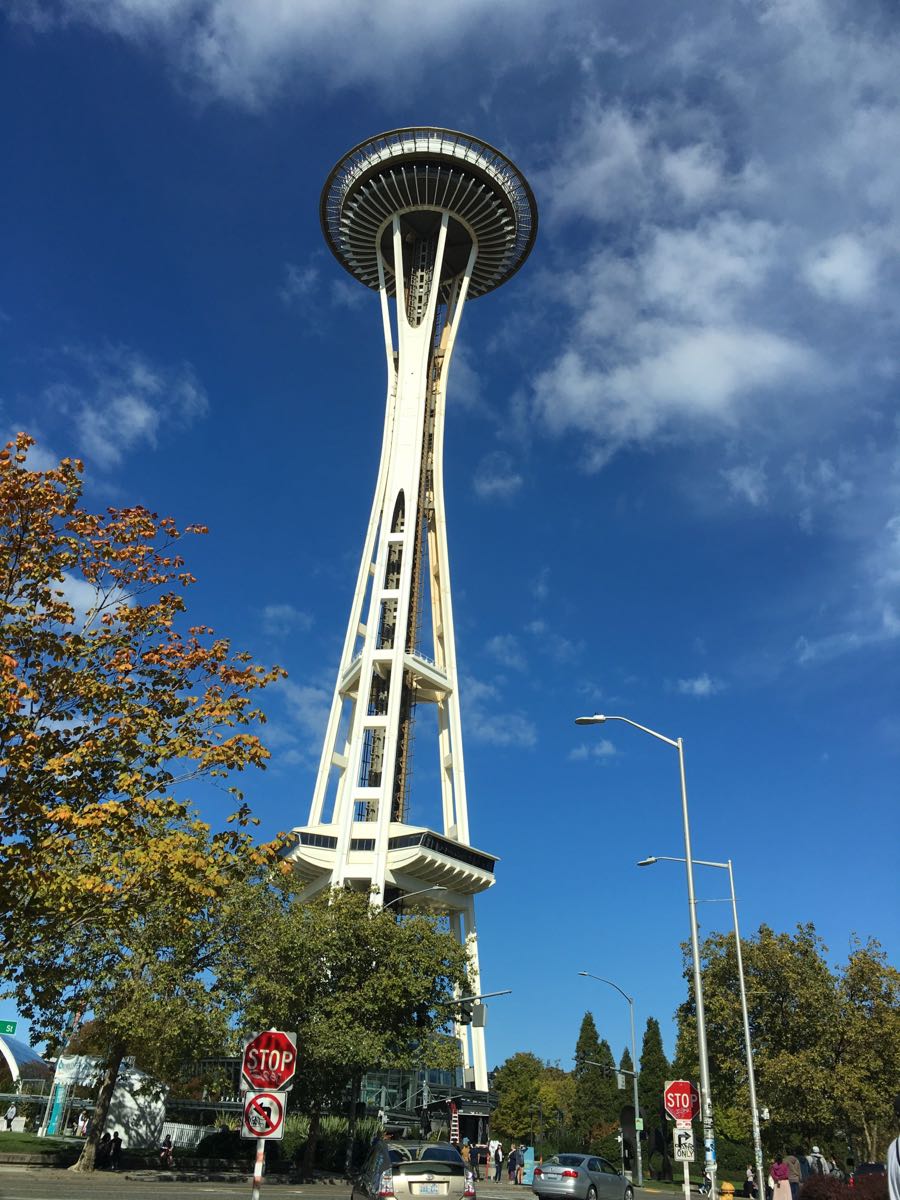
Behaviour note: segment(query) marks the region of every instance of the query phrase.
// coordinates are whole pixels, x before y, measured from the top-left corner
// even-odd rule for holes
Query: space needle
[[[372,892],[374,902],[401,906],[404,895],[447,915],[455,937],[469,947],[471,992],[480,992],[474,897],[493,884],[496,856],[471,845],[444,500],[443,453],[447,377],[465,304],[498,288],[518,271],[531,251],[537,231],[537,209],[529,184],[509,158],[480,139],[438,127],[411,127],[385,132],[354,147],[333,167],[322,192],[320,214],[325,240],[341,267],[379,295],[387,370],[387,398],[376,485],[307,824],[296,829],[289,856],[309,898],[331,885],[349,886]],[[488,1089],[484,1028],[456,1025],[466,1078],[480,1092]],[[507,806],[510,797],[493,795],[477,802]]]

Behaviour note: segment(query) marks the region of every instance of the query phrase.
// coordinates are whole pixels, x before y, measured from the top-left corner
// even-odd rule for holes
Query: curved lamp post
[[[745,982],[732,861],[717,862],[694,859],[694,865],[723,869],[728,871],[733,918],[738,975],[744,1034],[755,1159],[758,1179],[763,1179],[763,1158],[756,1090],[754,1065]],[[641,867],[650,866],[660,861],[684,862],[684,858],[668,856],[651,856],[640,861],[637,865]]]
[[[601,724],[610,721],[621,721],[676,749],[679,762],[686,870],[696,1012],[704,1142],[705,1165],[711,1179],[710,1194],[714,1200],[717,1194],[716,1165],[712,1104],[702,984],[693,874],[693,864],[686,784],[683,738],[672,739],[624,716],[596,714],[575,719],[577,725]]]
[[[580,971],[578,975],[602,982],[615,989],[629,1004],[631,1036],[633,1098],[635,1121],[636,1177],[637,1186],[643,1186],[642,1157],[640,1142],[640,1129],[637,1124],[640,1117],[638,1087],[638,1068],[636,1052],[634,1009],[634,998],[630,996],[620,987],[612,981],[585,971]]]

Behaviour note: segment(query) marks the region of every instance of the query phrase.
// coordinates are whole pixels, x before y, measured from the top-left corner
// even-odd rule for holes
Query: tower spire
[[[493,884],[495,857],[470,845],[444,500],[442,458],[447,376],[464,304],[500,285],[518,269],[533,247],[538,214],[529,185],[509,159],[480,140],[444,129],[419,127],[394,130],[356,146],[335,165],[322,192],[321,219],[326,241],[342,266],[380,296],[388,379],[384,430],[376,487],[308,821],[295,831],[290,857],[309,897],[331,884],[371,889],[375,902],[440,885],[434,905],[447,914],[456,937],[469,946],[471,990],[480,990],[474,896]],[[484,1030],[457,1027],[464,1063],[477,1090],[488,1090]],[[414,749],[430,739],[434,769],[414,788]],[[413,737],[426,705],[429,712],[417,739]],[[429,789],[430,773],[440,781]]]

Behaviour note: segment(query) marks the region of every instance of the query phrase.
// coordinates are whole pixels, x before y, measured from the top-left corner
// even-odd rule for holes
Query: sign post
[[[256,1138],[257,1145],[253,1179],[252,1200],[259,1200],[265,1160],[266,1140],[281,1140],[284,1135],[284,1118],[287,1098],[285,1092],[291,1088],[297,1062],[296,1033],[270,1029],[254,1036],[245,1043],[242,1061],[241,1085],[245,1092],[241,1136],[245,1138]]]
[[[683,1187],[685,1200],[691,1200],[689,1165],[695,1159],[692,1122],[700,1110],[700,1097],[698,1088],[689,1080],[666,1081],[664,1092],[664,1106],[667,1116],[675,1122],[674,1137],[675,1160],[683,1163]]]

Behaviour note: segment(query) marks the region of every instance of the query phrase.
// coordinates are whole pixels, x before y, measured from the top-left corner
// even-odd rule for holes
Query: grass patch
[[[74,1139],[54,1137],[39,1137],[35,1134],[22,1132],[1,1132],[0,1137],[0,1154],[24,1153],[39,1154],[53,1154],[69,1150],[74,1153],[78,1151],[82,1143],[80,1139]]]

